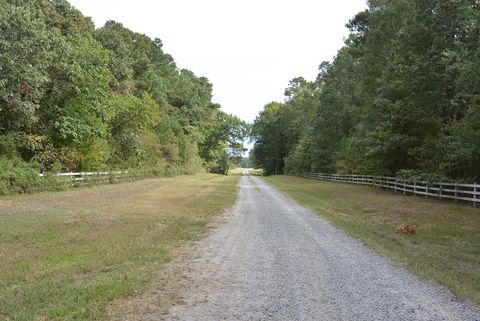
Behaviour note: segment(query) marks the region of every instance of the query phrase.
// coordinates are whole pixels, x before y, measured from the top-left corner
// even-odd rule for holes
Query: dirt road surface
[[[166,320],[289,320],[350,320],[354,321],[369,320],[430,320],[435,321],[480,320],[480,310],[464,302],[457,302],[446,289],[423,280],[396,266],[329,224],[308,210],[300,206],[256,177],[246,175],[241,178],[239,199],[231,213],[224,217],[224,221],[212,235],[196,245],[193,260],[189,261],[186,274],[192,284],[184,296],[183,303],[172,308]]]

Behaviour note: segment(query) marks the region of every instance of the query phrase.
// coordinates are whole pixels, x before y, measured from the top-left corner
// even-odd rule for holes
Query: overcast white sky
[[[244,0],[240,1],[216,0],[173,0],[169,1],[137,0],[133,1],[121,0],[70,0],[70,2],[86,16],[92,17],[97,28],[102,26],[108,20],[115,20],[133,31],[160,38],[164,45],[164,51],[172,54],[179,68],[191,69],[196,75],[208,77],[214,87],[214,101],[221,104],[224,111],[234,114],[247,121],[252,121],[265,104],[271,101],[281,101],[289,80],[300,75],[311,81],[316,78],[318,65],[323,61],[331,59],[341,47],[347,34],[346,23],[358,12],[366,8],[366,0]]]

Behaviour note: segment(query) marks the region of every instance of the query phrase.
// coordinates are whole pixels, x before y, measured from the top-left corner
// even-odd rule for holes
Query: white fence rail
[[[308,178],[350,183],[357,184],[368,185],[406,194],[417,195],[427,197],[432,197],[442,199],[451,199],[457,201],[464,201],[471,202],[476,208],[480,203],[480,185],[475,183],[471,184],[443,182],[433,182],[409,180],[390,177],[367,175],[326,174],[322,173],[305,173],[300,176]]]
[[[103,171],[105,172],[77,172],[59,173],[51,174],[52,176],[57,177],[64,178],[67,182],[68,180],[80,182],[90,180],[108,180],[112,176],[119,176],[129,173],[127,172],[109,172]],[[39,176],[44,177],[47,175],[43,173],[40,173]]]

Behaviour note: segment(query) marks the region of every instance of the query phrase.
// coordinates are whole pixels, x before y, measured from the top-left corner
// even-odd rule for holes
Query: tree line
[[[332,62],[324,62],[320,65],[317,80],[309,82],[302,78],[293,79],[286,90],[285,101],[268,103],[253,123],[252,138],[255,142],[251,155],[257,166],[262,167],[266,174],[297,173],[308,171],[387,175],[437,175],[455,179],[480,180],[480,3],[474,0],[369,0],[367,9],[354,16],[347,24],[350,34]]]
[[[5,0],[0,2],[0,168],[3,172],[21,167],[33,168],[37,171],[91,171],[108,168],[148,168],[164,174],[187,173],[203,169],[226,173],[230,162],[243,154],[243,140],[248,132],[248,125],[237,117],[224,113],[218,104],[212,103],[212,86],[207,78],[197,76],[191,71],[177,67],[172,56],[162,50],[162,41],[131,31],[117,22],[109,21],[101,28],[95,29],[93,22],[64,0]]]

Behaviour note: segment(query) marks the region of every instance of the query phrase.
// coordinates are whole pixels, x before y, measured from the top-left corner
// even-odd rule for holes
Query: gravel
[[[195,245],[194,256],[185,266],[185,274],[191,284],[183,299],[183,304],[172,307],[169,314],[163,317],[168,320],[326,320],[370,320],[430,320],[435,321],[480,320],[480,309],[465,302],[455,301],[451,293],[446,289],[415,276],[368,249],[358,241],[348,236],[311,212],[281,194],[257,177],[243,176],[240,183],[240,196],[235,206],[211,236]]]

